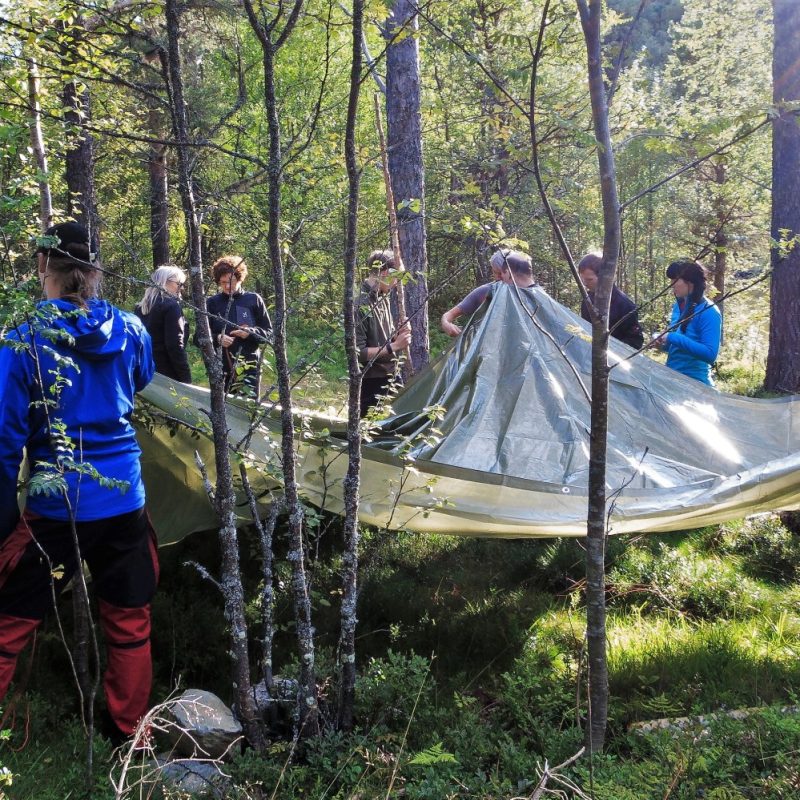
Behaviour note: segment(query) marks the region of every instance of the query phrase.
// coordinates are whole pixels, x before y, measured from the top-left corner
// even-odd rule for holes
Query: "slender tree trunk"
[[[715,200],[715,212],[717,228],[714,237],[714,285],[718,293],[718,297],[715,301],[720,311],[723,315],[723,332],[724,330],[724,297],[726,281],[728,236],[727,231],[728,218],[725,207],[725,203],[722,193],[722,188],[727,181],[727,169],[723,163],[713,165],[714,173],[714,183],[718,187]]]
[[[772,119],[772,209],[771,234],[774,241],[789,240],[800,235],[800,117],[797,110],[786,109],[787,104],[800,102],[800,5],[794,0],[773,0],[774,26],[773,71],[773,105],[780,113]],[[773,391],[800,392],[800,241],[795,239],[794,246],[787,250],[773,247],[771,254],[772,268],[770,334],[765,387]]]
[[[150,192],[150,223],[153,265],[154,269],[158,266],[170,264],[170,251],[167,152],[166,145],[154,142],[149,145],[147,162]],[[153,139],[162,139],[162,115],[153,98],[147,98],[149,133]],[[151,52],[145,57],[147,61],[158,61],[163,72],[166,55],[163,50],[159,49]]]
[[[411,320],[412,342],[410,350],[412,362],[417,371],[429,362],[427,263],[425,220],[424,174],[421,128],[421,87],[417,12],[413,0],[395,0],[386,27],[386,36],[390,43],[387,48],[387,74],[386,87],[389,164],[395,200],[399,207],[406,201],[416,201],[398,209],[399,241],[405,265],[413,277],[406,285],[407,311]],[[398,37],[399,41],[392,42],[393,37]]]
[[[595,306],[592,323],[592,395],[589,475],[589,503],[587,523],[587,644],[589,667],[589,693],[590,715],[587,742],[591,752],[601,752],[604,745],[608,711],[608,681],[606,647],[605,561],[606,521],[606,470],[609,372],[607,355],[608,341],[608,312],[620,246],[620,218],[613,150],[608,122],[608,110],[604,85],[600,37],[601,0],[577,0],[587,49],[588,74],[594,131],[597,143],[603,212],[604,237],[603,256],[595,297]]]
[[[273,24],[263,26],[249,0],[243,0],[253,30],[260,40],[263,55],[264,95],[269,135],[268,188],[268,244],[272,269],[275,300],[274,350],[281,414],[284,493],[289,520],[290,544],[289,558],[293,573],[292,588],[297,640],[300,662],[300,703],[301,736],[318,735],[319,727],[316,685],[314,633],[308,585],[305,569],[304,529],[305,519],[296,479],[296,455],[291,390],[291,379],[286,346],[286,320],[287,312],[285,278],[282,260],[280,223],[281,218],[282,152],[275,77],[275,56],[297,22],[303,0],[296,1],[281,33],[277,35]]]
[[[76,81],[68,81],[62,88],[62,99],[67,139],[69,144],[65,153],[65,178],[67,190],[66,212],[87,227],[94,246],[99,247],[98,220],[94,187],[94,144],[84,125],[90,118],[90,97],[87,89],[79,93]],[[78,583],[73,588],[73,611],[74,633],[73,656],[76,667],[76,672],[83,694],[85,707],[83,712],[91,718],[93,699],[89,644],[91,636],[91,614],[88,596]],[[68,65],[74,59],[65,48],[63,61]],[[74,36],[78,27],[73,27],[63,35]]]
[[[47,158],[41,123],[40,84],[38,65],[34,59],[28,59],[28,89],[30,117],[29,128],[32,149],[40,175],[38,180],[40,196],[40,224],[42,231],[53,225],[53,215],[52,200],[49,179]]]
[[[221,580],[226,618],[230,627],[230,649],[232,660],[232,678],[236,691],[237,703],[245,735],[255,748],[263,748],[263,737],[256,720],[250,674],[247,629],[234,505],[235,501],[233,478],[228,449],[229,443],[225,412],[224,383],[221,359],[213,349],[207,315],[197,314],[197,321],[200,345],[210,382],[211,418],[217,475],[214,499],[215,510],[221,521],[219,536],[222,555]],[[180,13],[177,0],[166,0],[166,18],[168,42],[168,73],[174,136],[176,143],[178,183],[189,241],[189,270],[191,278],[193,302],[197,308],[205,308],[200,233],[194,198],[190,162],[187,115],[184,98],[180,50]]]
[[[341,673],[339,707],[339,727],[346,731],[352,730],[355,693],[355,634],[357,622],[357,594],[359,527],[359,487],[361,463],[360,408],[360,395],[361,373],[356,342],[356,321],[355,300],[357,265],[358,208],[360,175],[356,157],[356,129],[361,70],[361,43],[363,31],[363,0],[354,0],[352,20],[352,59],[345,142],[345,159],[348,177],[349,191],[345,251],[345,282],[344,305],[345,339],[348,367],[348,468],[344,483],[344,504],[345,508],[341,622],[339,653]]]

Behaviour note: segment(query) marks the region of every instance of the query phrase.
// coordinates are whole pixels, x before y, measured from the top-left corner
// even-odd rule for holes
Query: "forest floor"
[[[579,540],[484,540],[367,532],[363,549],[358,648],[360,668],[356,733],[346,737],[331,731],[309,745],[299,763],[288,765],[286,742],[274,742],[266,759],[245,752],[230,768],[243,798],[370,798],[398,796],[416,798],[527,798],[546,760],[552,767],[578,751],[586,718],[582,547]],[[780,710],[797,703],[800,686],[800,540],[770,515],[685,533],[613,538],[608,545],[608,622],[611,704],[607,753],[575,763],[564,774],[589,797],[619,800],[797,798],[800,784],[800,718]],[[85,747],[62,648],[52,624],[42,635],[29,673],[29,705],[20,707],[2,749],[2,763],[15,776],[7,797],[52,800],[82,796]],[[162,583],[154,608],[155,699],[166,697],[176,685],[210,689],[231,702],[224,622],[218,601],[188,562],[195,560],[215,569],[215,537],[192,537],[162,551]],[[317,558],[311,568],[320,678],[331,675],[337,628],[337,522],[319,518]],[[633,722],[756,707],[762,710],[742,722],[723,716],[707,731],[699,726],[643,736],[628,730]],[[281,629],[276,644],[276,663],[282,675],[294,672],[290,604],[286,588],[279,592]],[[115,763],[106,741],[96,739],[96,798],[113,798],[107,775]],[[333,693],[327,680],[322,685],[323,718],[330,722]],[[255,597],[258,585],[256,558],[250,561],[249,596]],[[244,553],[257,544],[245,535]]]

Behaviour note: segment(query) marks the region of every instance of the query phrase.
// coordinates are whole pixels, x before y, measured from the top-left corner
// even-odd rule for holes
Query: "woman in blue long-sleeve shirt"
[[[706,270],[696,261],[680,261],[670,264],[667,275],[674,276],[672,288],[676,300],[673,307],[669,331],[659,338],[659,347],[667,353],[667,366],[687,376],[713,387],[711,368],[718,355],[721,338],[721,315],[716,305],[705,296],[706,282]]]

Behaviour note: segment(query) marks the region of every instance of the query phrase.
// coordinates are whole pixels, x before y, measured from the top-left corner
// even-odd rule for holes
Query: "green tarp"
[[[394,416],[380,424],[362,450],[361,519],[386,528],[476,536],[584,536],[587,501],[590,403],[590,344],[587,324],[539,289],[523,290],[497,285],[491,304],[473,319],[451,349],[412,382],[393,402]],[[611,340],[607,482],[611,533],[684,529],[723,521],[759,511],[800,507],[800,407],[795,396],[762,401],[719,393]],[[215,525],[192,455],[198,445],[209,468],[214,464],[207,434],[154,425],[139,425],[149,501],[162,536],[168,541]],[[341,487],[347,464],[343,421],[307,413],[298,416],[299,486],[309,503],[342,513]],[[142,394],[150,404],[201,429],[207,426],[208,390],[176,384],[159,377]],[[250,460],[262,467],[257,490],[266,498],[279,473],[279,428],[276,409],[263,407],[246,451]],[[238,400],[229,401],[229,422],[234,443],[246,436],[254,411]]]

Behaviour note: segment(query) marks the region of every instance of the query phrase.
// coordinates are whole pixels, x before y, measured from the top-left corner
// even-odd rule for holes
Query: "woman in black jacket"
[[[243,291],[242,286],[248,274],[247,265],[240,256],[227,255],[217,259],[212,268],[214,281],[218,284],[221,292],[207,299],[207,308],[212,339],[215,346],[221,347],[226,386],[226,391],[232,391],[236,383],[241,382],[247,393],[258,397],[260,373],[258,349],[263,344],[272,342],[271,322],[264,299],[257,293]]]
[[[144,324],[151,337],[156,370],[165,376],[184,383],[191,383],[191,374],[186,349],[189,338],[189,329],[179,301],[182,288],[187,280],[183,270],[175,266],[167,265],[158,267],[151,276],[152,286],[147,289],[141,302],[136,306],[135,311]]]

